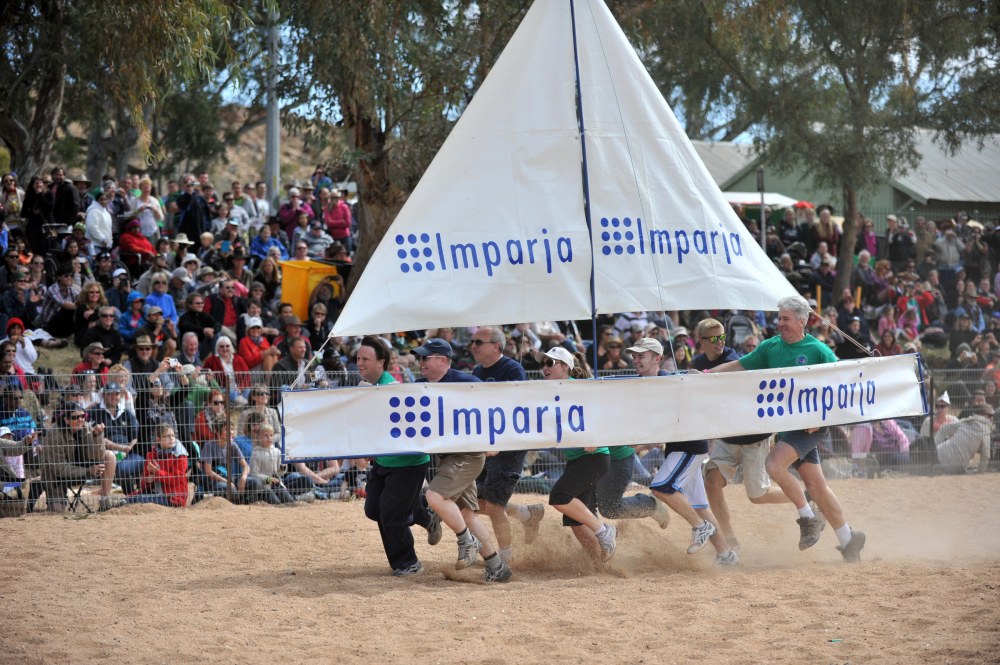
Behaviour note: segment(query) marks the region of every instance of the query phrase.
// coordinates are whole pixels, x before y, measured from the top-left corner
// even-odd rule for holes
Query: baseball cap
[[[547,357],[564,363],[570,368],[575,367],[575,359],[571,353],[565,348],[561,346],[555,346],[543,353],[536,351],[536,359],[540,359],[542,357]]]
[[[190,284],[192,280],[191,279],[188,272],[185,268],[176,268],[171,274],[172,278],[181,280],[184,284]]]
[[[673,333],[673,339],[676,339],[681,336],[690,337],[688,330],[682,326],[676,328]]]
[[[247,330],[255,327],[263,327],[262,321],[260,317],[249,317],[247,320]]]
[[[119,384],[115,382],[109,382],[103,387],[102,392],[105,393],[112,393],[112,392],[116,393],[121,391]]]
[[[663,355],[663,348],[661,343],[655,339],[646,337],[648,338],[642,338],[633,346],[628,348],[627,351],[634,353],[641,353],[650,351],[657,355]]]
[[[453,358],[453,350],[451,345],[446,341],[440,338],[429,338],[420,346],[412,350],[413,354],[421,356],[440,355],[449,358]]]
[[[128,271],[124,268],[121,268],[121,267],[114,270],[112,276],[114,278],[118,278],[116,277],[128,275]]]
[[[288,193],[289,197],[294,196],[298,196],[302,195],[298,187],[291,187],[288,191]]]
[[[10,436],[14,436],[10,428],[6,426],[2,426],[4,427],[0,427],[0,437]]]

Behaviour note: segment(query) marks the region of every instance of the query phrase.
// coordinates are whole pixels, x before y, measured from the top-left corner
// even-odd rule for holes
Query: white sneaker
[[[716,532],[715,526],[710,522],[706,520],[700,526],[692,528],[692,538],[691,543],[687,549],[687,554],[693,554],[699,551],[708,543],[710,539]]]
[[[739,556],[735,550],[730,550],[729,552],[717,555],[715,561],[715,565],[731,566],[739,565]]]
[[[602,561],[607,562],[612,557],[616,550],[616,544],[617,526],[610,524],[605,524],[605,529],[603,533],[596,536],[600,545],[602,553]]]
[[[656,502],[656,506],[653,515],[651,516],[659,525],[661,529],[665,529],[668,527],[670,520],[670,510],[665,503],[653,497],[654,501]]]

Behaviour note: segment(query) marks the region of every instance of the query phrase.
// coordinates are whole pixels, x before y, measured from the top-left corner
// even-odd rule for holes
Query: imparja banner
[[[327,457],[366,457],[378,454],[469,452],[643,444],[783,431],[926,414],[918,355],[905,355],[791,368],[716,374],[695,374],[591,380],[494,383],[416,383],[303,391],[283,393],[283,453],[288,460]]]

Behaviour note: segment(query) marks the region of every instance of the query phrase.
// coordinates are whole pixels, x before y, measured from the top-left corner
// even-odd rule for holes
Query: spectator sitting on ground
[[[274,505],[295,503],[295,499],[283,483],[284,469],[281,463],[281,451],[273,446],[275,429],[268,423],[261,423],[255,429],[253,435],[253,450],[250,457],[250,467],[252,475],[264,485],[262,493],[265,501]]]
[[[118,460],[116,465],[115,478],[127,494],[133,492],[142,473],[143,463],[143,455],[135,447],[138,442],[138,422],[133,414],[128,412],[121,401],[122,387],[113,382],[108,382],[102,390],[102,403],[90,408],[87,413],[89,422],[103,426],[105,448],[110,451],[124,453],[124,459]]]
[[[154,503],[165,506],[180,507],[186,506],[190,500],[187,476],[188,466],[188,452],[176,436],[175,429],[165,423],[157,428],[157,444],[146,455],[142,479],[136,494],[129,495],[125,498],[130,503]]]
[[[991,452],[990,445],[993,426],[992,419],[983,413],[976,413],[956,422],[944,425],[936,433],[934,437],[939,462],[943,470],[950,473],[962,473],[969,470],[969,466],[978,453],[977,471],[983,472],[988,468]]]
[[[910,440],[893,418],[887,420],[859,423],[852,428],[850,438],[850,446],[853,459],[862,459],[871,452],[882,468],[894,468],[907,465],[910,461]]]

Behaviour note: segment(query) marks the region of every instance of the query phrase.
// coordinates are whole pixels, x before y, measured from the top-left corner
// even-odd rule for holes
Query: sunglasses
[[[85,414],[74,414],[76,415],[72,415],[68,416],[68,420],[74,421],[78,420],[82,420],[85,419]]]
[[[474,339],[470,341],[470,345],[472,345],[478,347],[485,344],[495,343],[490,341],[477,339]]]
[[[717,344],[720,343],[725,342],[727,338],[727,334],[721,334],[717,335],[714,335],[700,338],[706,340],[713,344]]]
[[[225,402],[220,400],[214,400],[216,401],[212,401],[212,405],[224,405]]]
[[[549,368],[553,367],[557,364],[561,363],[562,362],[551,358],[547,358],[543,363],[543,366]]]

